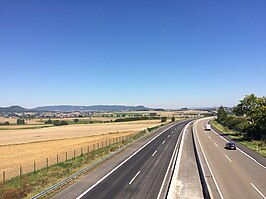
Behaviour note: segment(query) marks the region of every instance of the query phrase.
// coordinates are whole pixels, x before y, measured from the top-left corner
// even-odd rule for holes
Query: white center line
[[[153,152],[155,153],[152,154],[153,157],[157,152],[157,150]]]
[[[231,159],[226,155],[225,156],[231,163]]]
[[[170,137],[170,135],[167,136]]]
[[[139,171],[132,179],[129,183],[129,184],[133,184],[132,183],[139,174],[141,172]]]
[[[217,148],[219,146],[214,142],[214,144]]]
[[[162,143],[163,145],[165,143],[165,139]]]
[[[262,197],[262,198],[266,199],[266,198],[258,188],[252,183],[250,183],[253,187]]]

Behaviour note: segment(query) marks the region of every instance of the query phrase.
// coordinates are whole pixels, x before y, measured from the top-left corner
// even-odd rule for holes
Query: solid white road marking
[[[214,144],[217,148],[219,146],[214,142]]]
[[[153,152],[155,153],[152,154],[153,157],[157,152],[157,150]]]
[[[260,163],[255,159],[243,151],[237,147],[236,149],[241,152],[241,153],[245,155],[259,165],[263,168],[266,169],[266,166],[265,166]],[[220,133],[218,133],[214,130],[210,130],[213,132],[216,134],[217,134],[217,136],[221,138],[227,142],[229,141],[222,136],[218,134]]]
[[[140,151],[153,141],[162,134],[171,128],[175,125],[177,125],[175,124],[173,125],[172,125],[157,135],[145,144],[131,155],[121,163],[108,173],[102,178],[99,180],[89,188],[76,198],[76,199],[80,199],[81,198],[85,195],[100,183],[110,175],[124,164],[130,159],[134,156]]]
[[[199,121],[203,120],[204,119],[199,119],[201,120],[197,120],[194,124],[193,127],[193,131],[194,131],[196,136],[202,152],[203,156],[206,161],[207,166],[213,178],[215,184],[217,188],[219,194],[221,198],[221,199],[225,199],[224,198],[220,189],[217,182],[215,177],[211,169],[208,161],[205,154],[199,139],[196,132],[196,127],[195,129],[196,123],[197,125]]]
[[[162,143],[163,145],[165,143],[165,139]]]
[[[266,199],[266,198],[260,190],[252,183],[250,183],[255,190],[262,196],[262,198]]]
[[[135,179],[140,173],[140,171],[138,171],[138,172],[132,179],[129,183],[129,184],[133,184],[132,183]]]
[[[226,155],[225,156],[231,163],[231,159]]]

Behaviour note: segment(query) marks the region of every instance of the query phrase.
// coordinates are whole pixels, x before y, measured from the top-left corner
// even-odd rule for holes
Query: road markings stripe
[[[170,135],[167,136],[170,137]]]
[[[219,146],[214,142],[214,144],[217,148]]]
[[[230,158],[226,155],[224,156],[231,162],[232,162]]]
[[[138,171],[138,172],[132,179],[129,183],[131,186],[132,183],[140,173],[140,171]]]
[[[209,139],[211,139],[210,135],[209,137],[208,135]]]
[[[260,163],[255,159],[243,151],[237,147],[236,148],[237,150],[241,152],[241,153],[245,155],[259,165],[263,168],[266,169],[266,166],[265,166]],[[219,137],[226,141],[227,142],[229,141],[223,137],[218,133],[214,130],[210,130],[212,131],[216,134],[219,136],[217,137]]]
[[[221,198],[221,199],[225,199],[224,198],[220,189],[217,182],[215,177],[210,167],[209,163],[207,159],[204,151],[201,144],[196,132],[196,127],[195,127],[198,123],[200,121],[204,119],[199,119],[201,120],[197,120],[194,124],[193,127],[193,131],[194,131],[196,136],[202,152],[203,156],[206,161],[207,166],[213,178],[215,184],[217,188],[219,194]]]
[[[157,135],[145,144],[135,152],[126,159],[112,170],[108,173],[102,178],[99,180],[89,188],[76,198],[76,199],[80,199],[95,187],[110,175],[124,164],[130,159],[134,156],[149,144],[157,138],[162,134],[164,133],[171,128],[177,124],[173,124],[175,125],[172,125]]]
[[[153,152],[155,153],[152,154],[153,157],[157,152],[157,150]]]
[[[266,198],[260,190],[252,183],[250,183],[255,190],[262,196],[262,198],[266,199]]]
[[[165,143],[165,139],[162,143],[163,145]]]

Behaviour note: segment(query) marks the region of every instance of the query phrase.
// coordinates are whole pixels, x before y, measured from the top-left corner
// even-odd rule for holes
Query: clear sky
[[[108,104],[141,105],[152,107],[175,108],[184,107],[234,105],[247,94],[253,93],[258,96],[266,96],[266,0],[187,0],[183,1],[173,0],[110,0],[81,1],[59,0],[53,1],[39,0],[26,1],[0,0],[0,106],[7,106],[16,104],[30,108],[42,105],[55,105],[60,104],[83,105]]]

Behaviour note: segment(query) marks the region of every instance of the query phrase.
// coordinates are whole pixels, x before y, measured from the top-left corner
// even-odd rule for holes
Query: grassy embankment
[[[6,181],[4,185],[0,183],[0,198],[10,198],[14,199],[19,198],[30,198],[36,194],[49,187],[59,182],[69,176],[75,173],[88,165],[100,159],[121,147],[145,135],[147,131],[141,131],[133,137],[127,140],[122,141],[108,146],[86,154],[83,154],[80,156],[67,161],[68,162],[62,162],[56,165],[53,165],[47,168],[42,169],[35,172],[23,175],[20,177],[16,177]],[[146,128],[149,132],[155,129],[162,125],[150,128]]]
[[[211,123],[213,126],[225,134],[232,138],[236,141],[247,147],[256,152],[260,154],[265,157],[266,157],[266,143],[262,141],[256,140],[251,140],[244,137],[244,135],[237,131],[228,129],[228,128],[221,125],[216,122],[217,121],[212,120]]]

